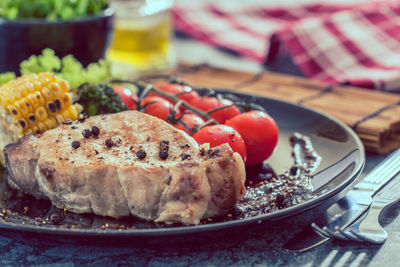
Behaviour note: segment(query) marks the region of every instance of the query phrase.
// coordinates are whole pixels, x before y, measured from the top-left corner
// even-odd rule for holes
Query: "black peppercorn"
[[[114,142],[109,138],[105,140],[105,145],[109,148],[111,148],[114,144]]]
[[[78,141],[73,141],[71,144],[71,146],[75,149],[79,148],[80,146],[80,142]]]
[[[160,151],[164,151],[168,152],[169,148],[169,141],[167,140],[162,140],[160,143],[159,147]]]
[[[190,155],[186,153],[183,153],[180,155],[182,160],[183,161],[187,159],[192,157]]]
[[[163,150],[159,152],[159,157],[164,160],[166,160],[167,159],[169,155],[167,151]]]
[[[290,174],[293,175],[297,175],[298,170],[299,170],[298,166],[292,166],[290,169]]]
[[[276,198],[276,201],[278,208],[283,208],[284,206],[284,202],[285,198],[284,195],[280,194],[278,194]]]
[[[165,140],[163,140],[159,143],[169,145],[169,141],[164,139]]]
[[[146,156],[146,152],[142,149],[140,149],[136,154],[136,156],[140,159],[144,159]]]
[[[86,138],[89,138],[92,134],[92,133],[89,129],[85,129],[82,131],[82,135]]]
[[[96,126],[92,126],[91,131],[93,136],[97,137],[99,135],[100,131],[100,129]]]

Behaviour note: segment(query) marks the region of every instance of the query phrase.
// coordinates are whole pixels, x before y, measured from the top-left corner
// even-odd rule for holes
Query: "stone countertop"
[[[63,266],[86,265],[106,266],[117,265],[150,266],[396,266],[400,259],[399,249],[400,245],[400,202],[385,210],[380,218],[382,224],[389,234],[388,240],[382,245],[375,245],[355,242],[333,241],[328,242],[308,252],[297,253],[281,249],[284,243],[312,221],[321,212],[317,209],[273,223],[248,226],[209,234],[163,239],[151,238],[126,240],[122,244],[114,240],[105,240],[101,242],[90,240],[77,240],[73,242],[60,236],[56,241],[51,241],[35,236],[26,236],[21,238],[11,232],[2,232],[0,239],[0,266],[31,265],[56,265]],[[193,54],[190,62],[215,64],[220,67],[229,67],[240,70],[256,71],[262,68],[258,64],[231,56],[210,47],[194,43],[187,40],[177,40],[178,60],[188,61],[186,55]],[[366,165],[362,175],[368,172],[382,160],[384,156],[367,154]],[[285,73],[299,74],[293,67],[283,68],[281,64],[275,68]]]

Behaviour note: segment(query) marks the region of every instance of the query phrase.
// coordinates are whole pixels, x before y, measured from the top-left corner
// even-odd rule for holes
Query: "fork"
[[[364,241],[377,244],[381,244],[385,242],[387,237],[387,232],[383,229],[379,223],[379,216],[382,210],[398,201],[400,198],[400,194],[397,192],[400,184],[400,154],[395,156],[390,168],[389,171],[385,171],[386,176],[392,174],[394,178],[379,191],[374,197],[366,216],[348,227],[344,226],[341,227],[336,225],[333,230],[325,226],[321,228],[313,222],[311,226],[313,230],[324,237],[346,240]]]

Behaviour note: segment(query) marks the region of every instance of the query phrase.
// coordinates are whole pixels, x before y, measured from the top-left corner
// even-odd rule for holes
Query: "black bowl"
[[[67,21],[47,21],[43,19],[22,19],[14,21],[0,18],[0,72],[12,71],[19,73],[19,64],[33,54],[41,54],[43,49],[50,48],[54,50],[57,56],[62,57],[66,55],[71,54],[81,62],[85,66],[91,62],[95,62],[104,57],[106,49],[111,41],[112,27],[114,12],[110,7],[101,13]]]

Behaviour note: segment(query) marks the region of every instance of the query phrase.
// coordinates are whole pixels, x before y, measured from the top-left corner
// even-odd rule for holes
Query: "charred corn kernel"
[[[33,107],[30,102],[27,98],[24,98],[24,103],[29,113],[33,112]]]
[[[3,151],[4,146],[11,142],[17,141],[17,138],[30,133],[40,133],[53,128],[66,120],[76,120],[82,108],[77,104],[73,104],[71,96],[69,95],[70,87],[68,82],[57,78],[53,73],[41,73],[35,74],[24,75],[16,79],[0,85],[0,119],[4,122],[0,122],[4,127],[4,134],[7,138],[0,138],[0,150]],[[4,155],[0,151],[0,162],[4,162]]]
[[[55,114],[57,110],[56,109],[55,103],[52,101],[48,101],[46,105],[46,107],[48,111],[51,115],[53,113]]]
[[[33,109],[37,109],[40,105],[40,104],[36,96],[34,95],[36,94],[30,94],[26,97],[27,99],[30,103],[32,105]]]
[[[58,98],[57,97],[54,101],[55,106],[58,112],[59,111],[63,109],[63,106],[60,99]]]
[[[17,120],[21,118],[22,117],[21,113],[15,106],[10,104],[10,105],[7,106],[7,112],[13,115],[14,119]]]
[[[21,128],[21,132],[25,130],[26,128],[27,130],[28,124],[25,119],[19,119],[17,122],[19,127]]]
[[[35,115],[36,114],[31,113],[27,116],[29,125],[33,125],[32,126],[36,124],[38,120],[37,119]]]
[[[39,106],[44,106],[45,102],[45,100],[41,92],[40,91],[36,91],[34,94],[34,96],[38,102],[39,104]]]
[[[56,127],[58,125],[57,121],[54,117],[50,117],[48,118],[42,122],[46,125],[47,129],[51,129]]]
[[[15,102],[15,107],[20,111],[21,115],[21,116],[26,117],[29,113],[29,111],[26,105],[25,105],[24,101],[20,100],[19,100]]]
[[[63,105],[67,107],[71,105],[72,105],[72,99],[70,95],[71,94],[66,93],[68,94],[64,94],[62,98]]]
[[[36,108],[35,114],[38,120],[41,121],[45,121],[43,120],[47,119],[48,115],[47,110],[42,106],[37,109]]]

